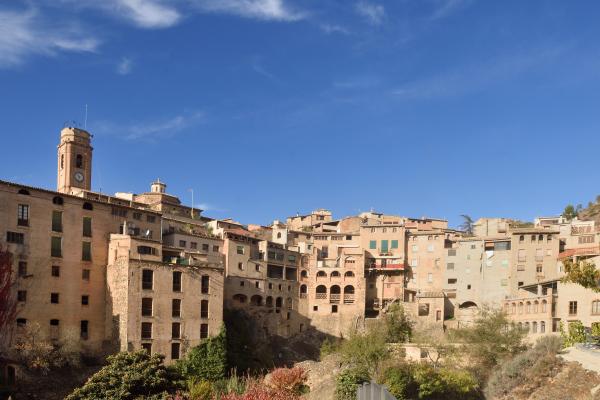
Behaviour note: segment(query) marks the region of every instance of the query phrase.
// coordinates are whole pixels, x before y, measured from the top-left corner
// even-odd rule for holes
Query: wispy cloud
[[[280,82],[280,79],[264,67],[264,66],[260,57],[259,56],[255,56],[252,60],[251,65],[252,70],[262,76],[268,78],[268,79],[273,81]]]
[[[127,75],[131,73],[133,66],[133,62],[130,58],[126,57],[123,57],[119,62],[117,65],[116,72],[120,75]]]
[[[192,0],[199,10],[206,12],[210,12],[237,15],[241,17],[265,20],[294,22],[306,18],[307,14],[304,12],[292,9],[282,0]]]
[[[537,66],[547,64],[555,60],[565,51],[565,47],[558,46],[547,48],[542,48],[524,53],[514,54],[498,58],[481,64],[463,67],[453,71],[403,85],[393,90],[392,94],[397,98],[406,99],[430,99],[450,97],[483,90],[487,87],[506,81],[528,71]]]
[[[370,24],[375,25],[380,25],[384,21],[386,14],[384,6],[382,5],[361,1],[356,4],[355,7],[356,12],[367,20]]]
[[[196,203],[195,206],[195,208],[200,209],[204,211],[213,211],[224,212],[229,211],[224,209],[210,203]]]
[[[16,11],[0,10],[0,67],[8,68],[20,65],[29,57],[35,55],[53,56],[61,52],[94,52],[100,44],[99,40],[82,32],[75,24],[51,24],[40,16],[36,9],[31,8],[23,11]]]
[[[117,135],[127,140],[143,140],[152,141],[171,137],[187,129],[200,123],[204,120],[206,115],[203,111],[194,111],[192,112],[185,112],[175,116],[164,119],[158,119],[147,121],[121,124],[117,124],[113,122],[101,121],[91,125],[91,131],[98,134]]]
[[[466,6],[469,2],[469,0],[435,0],[435,9],[429,19],[434,20],[445,18],[453,13],[457,10]]]
[[[350,34],[350,31],[346,28],[340,25],[334,24],[325,23],[320,25],[321,31],[322,29],[325,33],[330,34],[337,33],[346,35]]]
[[[129,21],[138,27],[151,29],[164,28],[170,27],[175,25],[181,20],[182,16],[179,10],[174,6],[172,1],[156,0],[63,0],[63,2],[72,4],[73,6],[94,8],[102,10],[116,17]]]

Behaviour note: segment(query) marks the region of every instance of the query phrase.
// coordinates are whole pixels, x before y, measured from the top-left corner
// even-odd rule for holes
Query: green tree
[[[484,308],[480,312],[475,321],[471,326],[454,331],[457,340],[463,343],[461,350],[469,356],[470,368],[482,383],[494,367],[503,359],[514,355],[526,349],[524,342],[525,332],[507,319],[506,315],[502,310]]]
[[[335,395],[336,400],[355,400],[357,390],[362,383],[369,382],[370,378],[369,372],[360,367],[354,367],[345,370],[338,375],[336,379],[336,386]]]
[[[394,343],[399,343],[408,341],[412,334],[413,324],[401,304],[393,303],[388,309],[383,319],[387,333],[387,342]]]
[[[175,388],[172,382],[177,379],[169,373],[163,362],[164,356],[156,354],[150,356],[147,351],[142,350],[135,352],[123,352],[107,357],[108,364],[90,378],[82,387],[77,389],[65,399],[70,400],[85,400],[108,399],[120,400],[143,399],[162,394],[173,392]]]
[[[179,360],[175,366],[176,370],[186,379],[202,379],[210,381],[215,381],[224,378],[227,370],[227,347],[225,327],[222,327],[220,332],[217,336],[209,338],[203,341],[197,346],[193,347],[186,355],[183,359]]]
[[[563,212],[562,216],[568,220],[571,220],[577,217],[577,212],[575,208],[572,204],[568,204],[565,208]]]
[[[359,368],[368,372],[370,376],[374,376],[381,362],[389,357],[389,352],[387,348],[385,326],[378,325],[365,333],[354,333],[350,335],[348,339],[341,343],[340,352],[343,362],[351,366]]]
[[[576,262],[570,259],[565,259],[563,262],[565,272],[565,276],[562,278],[562,282],[567,283],[575,283],[585,288],[593,290],[595,292],[600,292],[600,271],[596,268],[594,263],[590,261],[582,260]]]
[[[468,215],[464,214],[460,216],[463,218],[463,222],[459,227],[459,229],[463,231],[468,235],[473,235],[474,227],[474,220]]]

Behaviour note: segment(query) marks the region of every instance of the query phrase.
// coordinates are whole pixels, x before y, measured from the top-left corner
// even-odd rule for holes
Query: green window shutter
[[[391,248],[393,249],[397,249],[398,247],[398,240],[392,240],[391,243]]]
[[[89,217],[83,217],[83,236],[87,237],[91,237],[92,235],[92,219]]]
[[[62,238],[60,237],[52,237],[51,240],[51,256],[54,257],[62,257]]]
[[[375,240],[371,240],[370,243],[369,248],[372,249],[376,249],[376,242]]]
[[[85,261],[91,261],[91,243],[89,242],[82,242],[82,260]]]
[[[384,253],[388,251],[388,240],[382,240],[381,243],[381,252],[385,252]]]
[[[52,231],[57,232],[62,232],[62,212],[58,211],[53,211],[52,214]]]

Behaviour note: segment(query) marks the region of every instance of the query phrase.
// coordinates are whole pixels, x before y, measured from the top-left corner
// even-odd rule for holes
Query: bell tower
[[[69,194],[75,194],[81,190],[91,191],[91,175],[92,159],[91,134],[84,130],[72,127],[67,127],[61,130],[60,143],[58,149],[57,191]]]

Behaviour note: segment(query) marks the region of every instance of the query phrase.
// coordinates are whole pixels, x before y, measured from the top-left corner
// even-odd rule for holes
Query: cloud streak
[[[434,11],[429,19],[434,20],[442,19],[450,15],[460,8],[464,7],[470,0],[436,0],[436,6]]]
[[[136,122],[127,124],[116,124],[112,122],[102,121],[93,125],[91,131],[98,134],[117,135],[126,140],[134,141],[141,140],[152,141],[171,137],[179,133],[204,121],[206,114],[202,111],[195,111],[193,112],[186,112],[164,119],[157,119],[149,121]]]
[[[218,13],[234,15],[241,17],[261,20],[291,22],[300,20],[306,18],[307,14],[303,12],[291,9],[283,0],[191,0],[197,9],[203,12]]]
[[[54,56],[62,52],[94,52],[100,44],[99,40],[82,32],[74,25],[63,24],[51,25],[41,17],[36,9],[31,8],[23,11],[16,11],[0,10],[0,68],[16,67],[24,63],[29,57],[37,55]]]
[[[126,57],[123,57],[118,64],[116,70],[117,74],[122,75],[127,75],[131,73],[133,66],[133,62],[130,58]]]
[[[178,9],[171,3],[161,0],[63,0],[63,2],[75,7],[84,8],[92,8],[101,10],[117,18],[128,21],[138,27],[149,29],[156,29],[167,28],[176,25],[182,19],[182,15]]]
[[[363,1],[361,1],[355,5],[355,11],[360,15],[366,19],[369,24],[373,25],[378,25],[382,24],[385,18],[386,14],[384,6]]]

